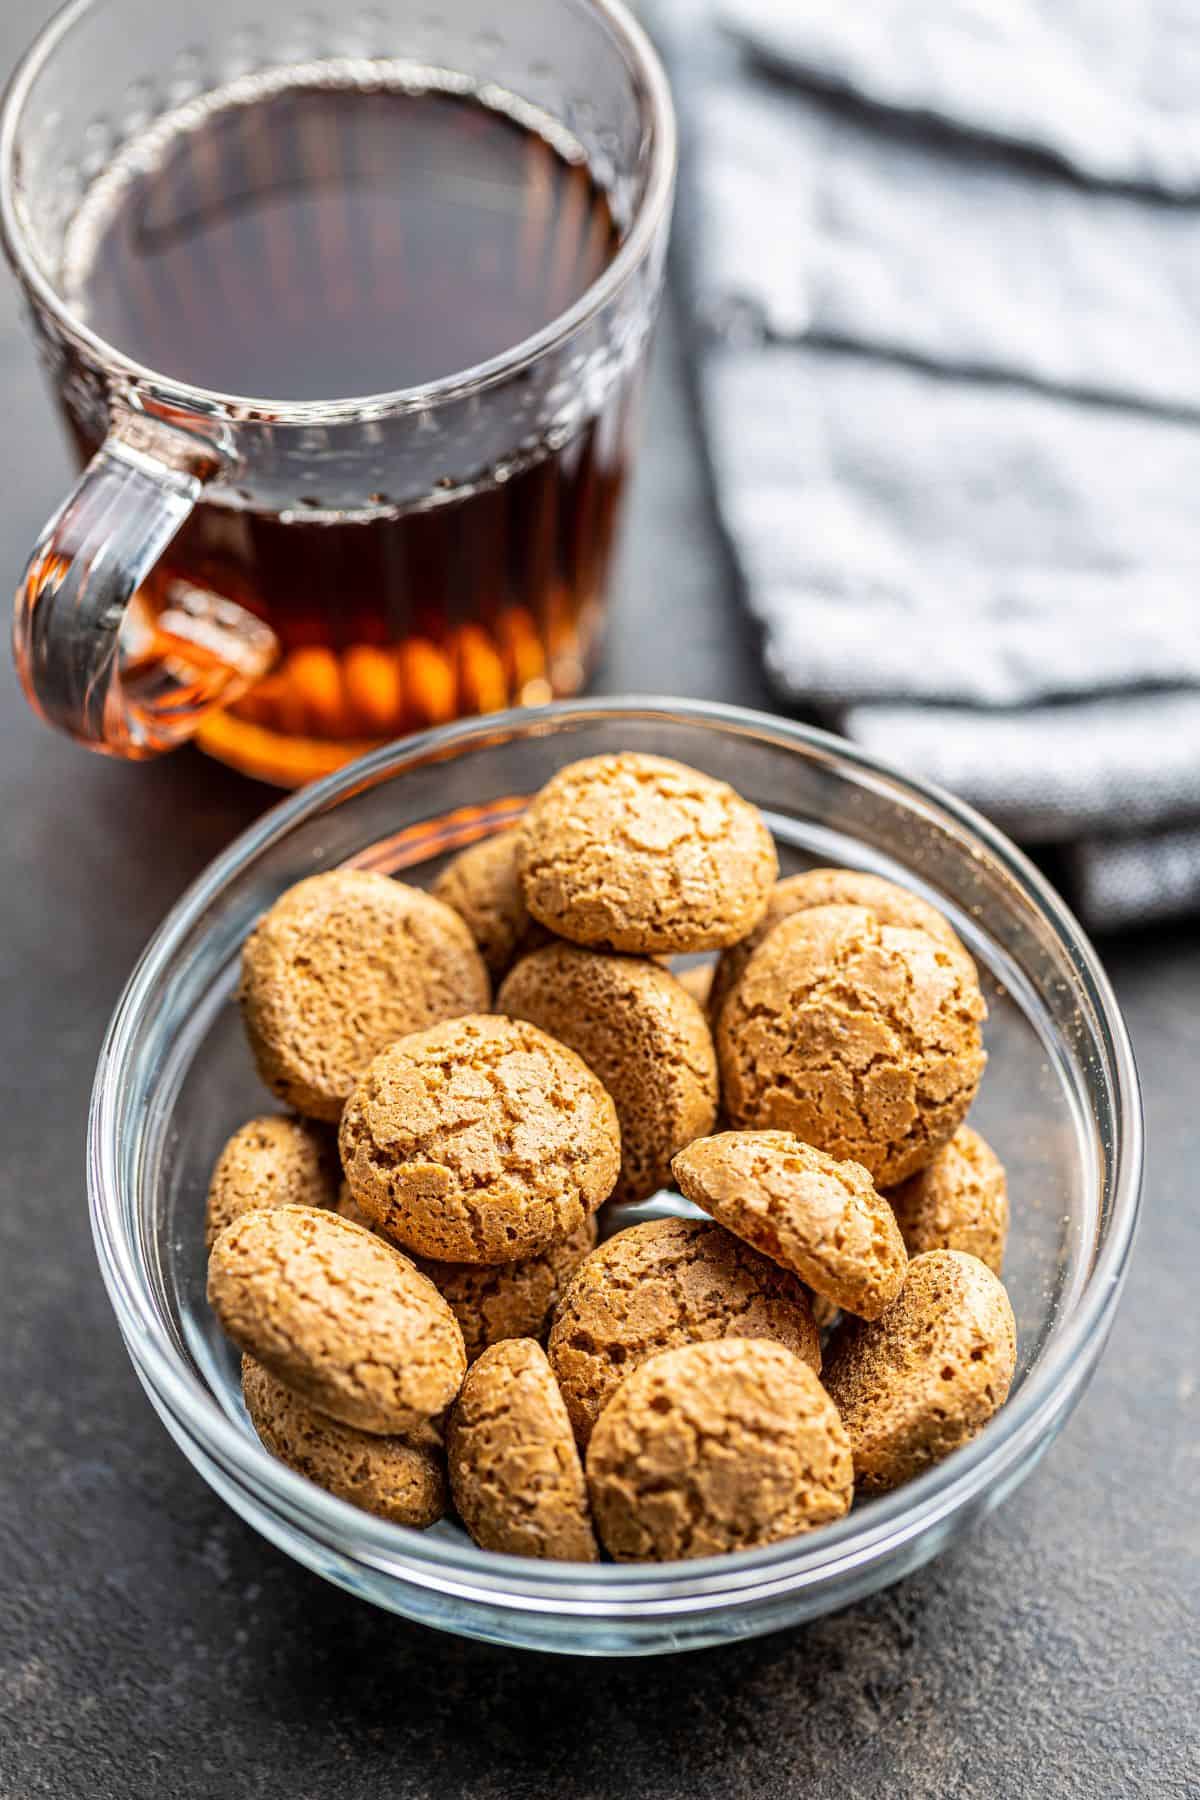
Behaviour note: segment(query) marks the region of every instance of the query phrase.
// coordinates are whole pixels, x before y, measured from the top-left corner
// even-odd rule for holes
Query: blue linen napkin
[[[1157,196],[1085,185],[1079,175],[1200,192],[1200,128],[1174,109],[1188,88],[1178,71],[1200,72],[1200,25],[1161,5],[1058,6],[877,0],[836,8],[810,0],[661,0],[656,16],[672,68],[684,133],[678,241],[680,273],[698,340],[697,378],[718,507],[763,637],[767,671],[783,699],[817,707],[854,738],[950,786],[1026,841],[1068,845],[1079,907],[1094,927],[1145,921],[1200,907],[1200,211]],[[1097,109],[1121,87],[1113,134],[1095,130]],[[1053,52],[1021,83],[1027,47],[1053,39]],[[1048,154],[1016,157],[996,147],[1001,138]],[[1120,47],[1137,41],[1136,68]]]

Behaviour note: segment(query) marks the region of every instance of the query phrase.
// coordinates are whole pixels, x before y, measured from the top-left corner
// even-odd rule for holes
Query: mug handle
[[[181,580],[170,580],[155,599],[139,591],[192,509],[215,466],[210,452],[203,462],[193,447],[179,452],[180,435],[137,414],[115,425],[37,541],[16,592],[12,652],[24,690],[35,712],[89,748],[137,761],[173,748],[192,735],[208,712],[233,702],[269,670],[279,650],[271,629],[233,601]]]

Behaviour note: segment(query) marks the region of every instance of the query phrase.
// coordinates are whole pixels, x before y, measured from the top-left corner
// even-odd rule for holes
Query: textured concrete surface
[[[1200,941],[1194,928],[1102,946],[1129,1016],[1147,1090],[1152,1165],[1144,1224],[1121,1314],[1099,1375],[1066,1431],[1025,1486],[962,1547],[892,1591],[820,1623],[734,1648],[650,1663],[576,1663],[459,1643],[375,1612],[308,1575],[250,1533],[196,1477],[151,1414],[119,1342],[91,1253],[82,1170],[84,1116],[95,1056],[110,1008],[143,941],[185,884],[271,796],[189,753],[135,772],[88,758],[37,725],[22,705],[5,660],[0,676],[0,980],[4,1119],[0,1201],[0,1800],[395,1796],[399,1799],[568,1800],[647,1795],[659,1800],[895,1800],[902,1796],[1182,1796],[1199,1792],[1200,1440],[1196,1071],[1200,1055]],[[706,509],[677,348],[664,341],[651,402],[652,431],[630,519],[625,574],[601,686],[765,701]],[[67,469],[7,287],[0,298],[0,372],[8,453],[0,496],[0,588],[10,589],[29,540],[57,495]],[[0,66],[45,9],[37,0],[9,0],[0,23]]]

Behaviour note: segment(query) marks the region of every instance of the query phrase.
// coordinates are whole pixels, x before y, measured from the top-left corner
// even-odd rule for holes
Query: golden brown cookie
[[[824,1381],[850,1435],[857,1485],[866,1492],[882,1492],[901,1485],[972,1439],[1006,1400],[1015,1368],[1016,1328],[1010,1303],[1002,1284],[978,1258],[955,1250],[933,1250],[912,1258],[900,1296],[876,1322],[846,1320],[830,1345]]]
[[[735,943],[756,925],[763,912],[778,869],[773,842],[758,811],[722,782],[668,759],[633,752],[593,757],[562,768],[534,799],[520,826],[519,860],[523,892],[530,914],[558,935],[581,944],[643,954],[697,951]]]
[[[392,1040],[447,1018],[485,1009],[491,992],[487,971],[466,925],[455,911],[430,895],[368,870],[335,870],[304,879],[281,895],[247,940],[243,949],[240,997],[246,1029],[262,1080],[283,1100],[305,1115],[336,1122],[356,1080],[374,1055]]]
[[[680,1191],[732,1233],[793,1273],[836,1306],[866,1318],[875,1318],[894,1300],[903,1282],[907,1259],[903,1238],[887,1201],[877,1192],[865,1168],[852,1161],[838,1161],[786,1132],[728,1132],[695,1142],[675,1157],[672,1167]]]
[[[887,1194],[910,1255],[938,1248],[962,1250],[979,1257],[997,1276],[1001,1274],[1009,1221],[1006,1174],[1002,1163],[984,1139],[970,1127],[962,1126],[924,1169]]]
[[[840,867],[820,867],[784,878],[775,884],[761,922],[739,943],[722,952],[712,980],[708,1004],[714,1027],[725,1000],[753,953],[781,920],[814,907],[833,904],[861,906],[872,912],[880,924],[922,929],[960,953],[972,970],[974,966],[967,951],[946,917],[934,906],[910,890],[877,875]]]
[[[688,1345],[653,1356],[623,1383],[600,1415],[587,1450],[586,1471],[596,1529],[607,1550],[619,1561],[672,1560],[742,1550],[797,1535],[843,1516],[852,1500],[853,1476],[849,1443],[838,1414],[813,1370],[784,1346],[762,1340],[730,1339]]]
[[[225,1331],[239,1348],[267,1367],[302,1400],[329,1417],[367,1432],[406,1435],[442,1413],[457,1393],[467,1366],[461,1331],[446,1301],[404,1255],[371,1233],[329,1211],[288,1207],[245,1213],[218,1237],[209,1261],[208,1300]]]
[[[546,942],[547,932],[530,918],[524,902],[517,867],[518,830],[514,827],[474,843],[454,857],[434,881],[431,892],[463,917],[494,981],[499,982],[518,957]]]
[[[545,1559],[594,1562],[598,1553],[589,1513],[583,1472],[565,1408],[543,1350],[532,1339],[514,1339],[489,1347],[471,1367],[447,1427],[447,1453],[454,1504],[474,1541],[486,1550]]]
[[[632,1203],[646,1199],[668,1183],[673,1152],[712,1129],[719,1097],[715,1049],[704,1013],[668,970],[647,959],[597,952],[559,942],[523,958],[505,979],[496,1000],[497,1011],[532,1022],[579,1054],[603,1084],[615,1103],[620,1130],[622,1161],[613,1199]]]
[[[261,1364],[246,1355],[242,1361],[242,1392],[251,1423],[266,1448],[284,1463],[335,1496],[367,1512],[399,1524],[424,1530],[443,1516],[446,1509],[446,1479],[440,1438],[432,1424],[410,1437],[372,1435],[329,1418],[308,1406]]]
[[[391,1240],[421,1255],[444,1261],[503,1263],[533,1255],[575,1232],[611,1191],[620,1163],[619,1131],[612,1099],[577,1055],[525,1021],[478,1014],[402,1039],[373,1060],[345,1108],[339,1138],[343,1167],[355,1199],[367,1218]]]
[[[669,1218],[643,1222],[616,1234],[583,1261],[558,1304],[547,1349],[579,1443],[585,1444],[602,1409],[623,1380],[651,1356],[686,1343],[730,1337],[762,1337],[778,1341],[819,1370],[820,1346],[807,1295],[797,1280],[716,1225],[704,1220]]]
[[[788,1130],[835,1157],[860,1162],[881,1187],[897,1183],[928,1163],[959,1126],[977,1090],[985,1062],[979,1025],[987,1012],[978,985],[961,957],[924,931],[882,925],[863,907],[828,906],[809,909],[782,921],[754,952],[721,1011],[717,1039],[725,1111],[735,1128]]]
[[[214,1168],[207,1196],[205,1243],[208,1251],[219,1234],[238,1215],[252,1209],[288,1204],[327,1207],[335,1202],[338,1179],[336,1148],[330,1133],[307,1121],[277,1114],[251,1119],[228,1139]]]

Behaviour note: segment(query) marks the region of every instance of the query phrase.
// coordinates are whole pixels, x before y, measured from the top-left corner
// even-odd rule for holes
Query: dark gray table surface
[[[0,783],[5,861],[0,890],[0,1060],[5,1090],[0,1230],[0,1798],[32,1797],[459,1796],[490,1800],[587,1800],[590,1796],[770,1797],[1197,1794],[1200,1602],[1199,1204],[1200,947],[1195,926],[1102,945],[1131,1025],[1146,1088],[1151,1164],[1143,1226],[1121,1314],[1099,1374],[1068,1428],[1027,1484],[964,1545],[891,1591],[820,1623],[728,1649],[651,1662],[577,1662],[462,1643],[381,1614],[320,1582],[257,1538],[201,1483],[158,1426],[127,1363],[94,1265],[81,1166],[87,1093],[104,1024],[138,950],[182,888],[273,796],[190,752],[135,770],[88,757],[35,723],[5,662],[0,678]],[[679,345],[670,332],[661,339],[601,691],[675,692],[769,706],[710,517]],[[3,459],[0,589],[10,591],[28,544],[68,474],[8,284],[0,298]],[[0,22],[0,69],[47,9],[42,0],[7,0]]]

